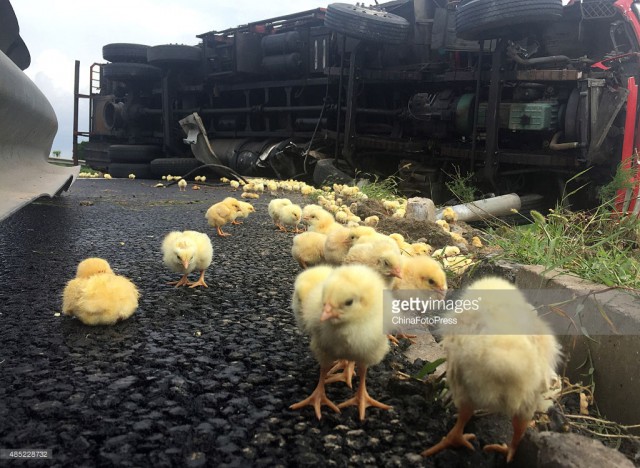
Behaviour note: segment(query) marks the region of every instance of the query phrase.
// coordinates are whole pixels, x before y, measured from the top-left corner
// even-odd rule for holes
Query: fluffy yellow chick
[[[458,214],[450,207],[445,207],[442,213],[442,219],[448,223],[455,223],[458,219]]]
[[[259,194],[250,192],[244,192],[241,194],[241,198],[250,199],[257,199],[261,196]]]
[[[135,174],[132,173],[128,175],[128,178],[133,180],[136,177]]]
[[[337,210],[335,214],[335,220],[340,223],[345,225],[348,221],[349,215],[348,217],[347,213],[341,210]]]
[[[311,320],[303,315],[303,310],[309,311],[311,309],[305,306],[312,290],[324,281],[330,275],[334,268],[326,265],[321,265],[307,269],[299,274],[294,283],[294,289],[291,302],[292,309],[299,329],[306,334],[310,333],[310,326]],[[312,234],[323,235],[316,233],[305,233],[295,237],[299,237],[308,234]]]
[[[278,198],[271,200],[268,206],[268,211],[269,215],[276,226],[282,231],[286,231],[286,228],[282,224],[280,218],[280,209],[285,206],[293,204],[290,199],[284,198]]]
[[[273,194],[278,191],[278,185],[275,181],[269,180],[271,181],[268,181],[266,185],[267,185],[268,190]]]
[[[483,244],[481,240],[478,236],[474,236],[473,238],[472,236],[472,246],[478,248],[482,248],[483,246]]]
[[[433,247],[430,245],[426,243],[422,242],[417,242],[410,245],[412,255],[415,256],[426,255],[430,255],[433,251]]]
[[[230,182],[229,180],[229,185],[231,186],[234,191],[238,189],[240,185],[240,183],[239,182],[235,180],[231,180]]]
[[[237,200],[237,202],[240,208],[240,212],[239,212],[237,217],[233,222],[232,220],[232,224],[243,224],[242,222],[237,220],[237,218],[244,218],[244,219],[248,218],[249,214],[255,212],[255,208],[250,203]]]
[[[450,232],[450,227],[446,220],[440,219],[442,220],[439,220],[435,221],[436,224],[441,227],[444,231],[449,232]]]
[[[456,243],[458,244],[462,244],[467,245],[468,243],[466,239],[461,235],[457,233],[453,232],[450,232],[451,239]]]
[[[310,291],[306,301],[302,305],[302,312],[311,336],[311,350],[320,364],[320,374],[317,386],[310,396],[298,403],[291,405],[290,409],[297,409],[307,406],[314,406],[316,418],[321,419],[321,406],[325,404],[338,413],[342,407],[358,406],[360,420],[364,420],[366,408],[370,406],[386,409],[391,407],[369,397],[366,386],[367,367],[380,363],[389,350],[388,341],[383,333],[383,294],[384,284],[380,276],[368,267],[359,265],[337,267],[325,280]],[[337,406],[325,394],[325,378],[333,362],[342,359],[357,362],[360,381],[356,396]]]
[[[394,240],[398,246],[403,255],[411,256],[413,252],[412,245],[405,241],[404,236],[398,233],[394,233],[388,236],[388,237]]]
[[[204,215],[210,225],[216,228],[219,236],[229,236],[229,233],[224,233],[220,228],[226,224],[233,222],[241,211],[238,200],[228,197],[226,199],[211,206]]]
[[[464,434],[464,428],[476,408],[503,413],[512,419],[513,435],[509,445],[495,444],[485,446],[483,450],[504,453],[508,463],[513,459],[519,443],[536,410],[542,403],[542,394],[547,391],[560,357],[560,347],[550,327],[542,320],[520,291],[503,279],[490,277],[476,281],[463,293],[461,300],[475,301],[480,305],[477,310],[470,309],[456,315],[457,325],[450,332],[446,332],[442,342],[447,354],[447,379],[458,414],[456,424],[441,442],[422,453],[425,457],[450,447],[466,447],[474,450],[469,441],[476,437],[472,434]]]
[[[106,260],[95,258],[90,258],[85,260],[78,265],[76,277],[68,282],[63,293],[63,303],[62,308],[63,314],[74,316],[87,325],[109,325],[128,318],[134,313],[138,306],[139,293],[135,285],[125,277],[114,274]]]
[[[293,257],[303,269],[320,264],[320,263],[324,262],[324,248],[327,236],[325,234],[313,232],[304,232],[293,237],[293,244],[291,252]]]
[[[225,183],[230,183],[230,180],[229,179],[225,177],[221,177],[220,180],[220,182]]]
[[[302,218],[309,226],[309,231],[327,234],[333,230],[341,227],[334,219],[333,215],[317,205],[306,205],[303,210],[302,214]]]
[[[402,259],[398,248],[390,243],[381,241],[376,242],[360,244],[353,246],[344,259],[344,264],[357,264],[366,265],[373,269],[381,275],[387,285],[391,284],[395,278],[402,278]]]
[[[284,231],[287,232],[286,226],[294,227],[292,232],[297,233],[303,232],[298,227],[301,221],[302,215],[302,210],[300,206],[295,204],[289,204],[291,205],[286,205],[280,208],[278,212],[278,216],[280,220],[282,226],[285,228]]]
[[[392,218],[400,219],[405,217],[406,211],[404,208],[401,208],[397,210],[392,214]]]
[[[324,258],[326,262],[335,265],[340,265],[354,244],[357,238],[356,235],[352,229],[341,227],[340,229],[336,229],[327,234],[324,246]]]
[[[447,287],[447,280],[446,275],[441,265],[429,256],[416,256],[414,257],[405,257],[402,266],[402,271],[401,278],[396,278],[391,289],[409,289],[433,291],[442,298],[446,295]]]
[[[463,273],[472,265],[473,261],[472,259],[463,255],[453,255],[455,256],[443,257],[442,261],[444,269],[451,271],[455,274],[460,275]]]
[[[207,178],[205,177],[207,176],[202,175],[204,176],[200,176],[200,182],[205,182]]]
[[[447,246],[445,247],[437,250],[433,252],[431,256],[434,258],[441,258],[459,255],[460,253],[460,249],[456,246]]]
[[[364,224],[367,226],[374,227],[374,228],[378,225],[379,221],[379,217],[374,215],[375,216],[370,216],[365,218],[364,220]]]
[[[181,178],[178,182],[178,186],[180,191],[186,191],[187,183],[187,181],[186,180]]]
[[[204,272],[211,264],[213,253],[212,245],[208,235],[194,231],[173,231],[165,236],[162,243],[163,262],[169,268],[174,271],[183,275],[179,281],[168,284],[175,284],[176,287],[189,285],[192,288],[199,286],[208,287],[204,279]],[[195,270],[200,270],[200,279],[192,284],[188,280],[188,274]]]
[[[107,173],[103,175],[104,179],[112,179],[112,176],[109,174]]]

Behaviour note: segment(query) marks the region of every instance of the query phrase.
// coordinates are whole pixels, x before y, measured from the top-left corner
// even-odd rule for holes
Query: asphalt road
[[[315,466],[502,466],[500,456],[449,450],[425,461],[418,453],[441,439],[454,422],[453,412],[434,402],[424,385],[400,382],[392,378],[394,369],[409,373],[417,371],[397,349],[369,372],[368,387],[372,396],[395,407],[392,411],[369,409],[364,424],[359,421],[354,407],[334,415],[325,406],[321,422],[316,420],[311,407],[292,412],[287,406],[307,396],[316,384],[318,367],[308,348],[308,340],[297,331],[289,304],[294,279],[299,270],[290,253],[292,235],[275,232],[265,209],[271,197],[264,196],[254,204],[258,211],[241,226],[227,227],[232,237],[220,239],[207,224],[203,213],[213,203],[230,194],[230,187],[206,187],[199,191],[179,192],[177,186],[159,190],[146,180],[78,180],[67,194],[32,204],[0,224],[0,448],[52,448],[51,466]],[[116,272],[130,278],[142,292],[139,310],[131,319],[111,327],[89,327],[72,318],[54,315],[61,311],[61,293],[79,261],[92,255],[107,258]],[[165,284],[179,278],[162,266],[160,240],[169,231],[186,229],[209,232],[214,246],[214,261],[206,275],[210,289],[177,289]],[[352,395],[342,383],[330,386],[328,395],[338,403]],[[468,429],[478,432],[479,444],[496,441],[472,423]],[[21,462],[0,460],[0,465],[19,466]]]

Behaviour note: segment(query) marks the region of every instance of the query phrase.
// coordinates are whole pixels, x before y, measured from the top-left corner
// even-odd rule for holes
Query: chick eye
[[[348,299],[350,300],[345,301],[345,306],[351,306],[353,303],[354,302],[353,299]]]
[[[435,283],[435,281],[433,279],[429,279],[428,282],[430,285],[434,285]]]

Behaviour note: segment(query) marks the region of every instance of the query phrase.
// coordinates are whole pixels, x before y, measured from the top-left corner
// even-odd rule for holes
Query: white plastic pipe
[[[521,199],[516,193],[504,195],[475,201],[450,207],[457,213],[459,221],[469,222],[503,216],[511,214],[513,209],[520,210],[521,206]],[[442,219],[442,210],[438,210],[436,214],[436,219]]]

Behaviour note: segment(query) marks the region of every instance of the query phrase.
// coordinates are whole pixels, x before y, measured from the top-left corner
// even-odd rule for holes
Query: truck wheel
[[[338,168],[333,159],[318,160],[315,166],[313,174],[313,181],[318,186],[336,183],[349,183],[353,182],[353,178],[339,168]]]
[[[203,164],[195,158],[159,158],[153,160],[150,165],[151,171],[155,178],[160,178],[165,175],[173,175],[182,176]]]
[[[386,12],[365,7],[342,3],[332,3],[327,8],[324,24],[328,28],[351,37],[369,41],[392,44],[400,44],[406,41],[409,30],[409,23],[402,17]]]
[[[199,47],[176,44],[169,44],[150,47],[147,51],[147,56],[146,56],[148,63],[160,65],[173,64],[199,63],[202,59],[202,51]]]
[[[111,43],[102,47],[102,55],[104,59],[110,62],[124,62],[145,63],[147,60],[147,50],[149,46],[140,44],[124,43]]]
[[[159,79],[161,75],[161,70],[158,68],[147,64],[137,63],[110,63],[102,66],[102,71],[103,75],[106,79],[118,81],[141,81]]]
[[[163,155],[160,147],[152,145],[111,145],[108,150],[109,159],[111,163],[125,163],[148,164],[153,160]]]
[[[136,178],[141,179],[152,179],[154,178],[150,169],[150,164],[135,164],[131,163],[127,164],[123,163],[110,163],[109,166],[109,173],[112,177],[119,178],[128,178],[129,174],[135,174]]]
[[[563,11],[562,0],[463,0],[456,10],[456,33],[458,37],[468,40],[474,40],[491,39],[503,37],[511,37],[521,35],[523,27],[540,23],[546,23],[560,19]]]

